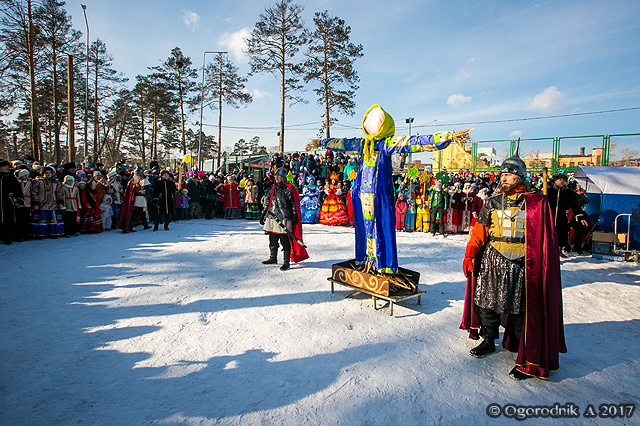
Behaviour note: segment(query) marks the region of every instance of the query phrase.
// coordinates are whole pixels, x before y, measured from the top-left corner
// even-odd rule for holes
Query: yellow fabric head
[[[374,157],[374,142],[395,135],[395,123],[392,117],[381,108],[378,104],[375,104],[368,109],[364,116],[362,126],[365,137],[363,152],[365,159],[369,160]]]

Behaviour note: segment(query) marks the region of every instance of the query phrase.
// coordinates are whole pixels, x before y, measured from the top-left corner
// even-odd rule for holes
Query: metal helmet
[[[280,167],[275,171],[275,175],[281,175],[285,180],[287,176],[287,173],[284,167]]]
[[[519,151],[520,137],[518,139],[515,152],[513,156],[506,159],[502,164],[500,170],[500,174],[505,173],[510,173],[518,176],[524,181],[526,178],[526,165],[524,161],[519,157]]]

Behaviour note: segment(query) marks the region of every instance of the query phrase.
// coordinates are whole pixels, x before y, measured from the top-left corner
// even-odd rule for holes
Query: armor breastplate
[[[513,194],[506,197],[508,201],[502,210],[498,208],[491,211],[491,224],[488,231],[490,239],[490,244],[503,256],[508,259],[513,260],[518,259],[525,256],[526,250],[526,219],[525,204],[524,197],[520,203],[516,202],[519,194]]]

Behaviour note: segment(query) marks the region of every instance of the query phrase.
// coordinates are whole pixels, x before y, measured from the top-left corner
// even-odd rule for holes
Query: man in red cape
[[[467,280],[463,317],[460,329],[467,330],[471,339],[477,340],[480,334],[484,336],[484,341],[469,352],[473,357],[482,358],[495,351],[494,341],[498,336],[498,329],[501,323],[505,326],[502,345],[506,350],[518,353],[515,365],[508,375],[516,380],[523,380],[529,377],[548,378],[550,372],[559,368],[559,354],[567,351],[564,339],[559,254],[556,234],[547,197],[539,194],[527,194],[525,181],[526,167],[515,151],[516,155],[504,161],[501,170],[501,193],[488,199],[482,209],[467,246],[463,267]]]
[[[134,209],[135,197],[135,184],[142,178],[138,175],[139,176],[133,175],[128,183],[123,196],[118,221],[116,227],[126,233],[128,232],[130,224],[130,220]]]
[[[264,226],[263,230],[269,235],[270,258],[262,263],[266,264],[277,264],[277,254],[280,242],[283,248],[284,254],[283,264],[280,269],[284,271],[289,269],[290,261],[301,262],[309,257],[304,247],[300,246],[295,240],[292,242],[285,229],[280,226],[278,222],[284,223],[290,232],[302,242],[302,230],[299,194],[293,185],[284,183],[286,178],[286,172],[284,168],[279,168],[275,174],[275,183],[266,195],[269,201],[265,205],[261,215],[260,222]]]

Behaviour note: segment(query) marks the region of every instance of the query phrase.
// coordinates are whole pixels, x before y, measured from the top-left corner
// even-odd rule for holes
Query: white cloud
[[[447,104],[454,108],[457,108],[461,106],[466,103],[471,102],[472,98],[470,97],[465,96],[462,94],[452,94],[454,95],[450,95],[447,101]]]
[[[521,137],[522,135],[522,131],[514,131],[512,132],[511,132],[509,136],[512,137]]]
[[[250,37],[250,29],[247,27],[231,34],[225,33],[219,37],[217,44],[219,46],[230,52],[234,57],[237,62],[244,63],[248,62],[248,58],[244,51],[246,48],[246,41],[244,41]]]
[[[562,102],[566,94],[558,91],[556,86],[551,86],[543,91],[543,92],[535,96],[531,104],[524,108],[528,111],[533,111],[546,113],[558,111],[558,110],[562,109]]]
[[[455,78],[459,80],[463,79],[467,79],[471,77],[473,72],[472,73],[471,64],[472,64],[476,61],[476,57],[471,57],[467,62],[465,66],[459,69]]]
[[[194,32],[199,25],[200,21],[200,16],[196,13],[192,11],[188,10],[183,10],[183,14],[182,18],[185,25],[193,30]]]
[[[266,97],[271,97],[271,94],[268,92],[260,91],[258,88],[254,89],[250,92],[252,96],[254,99],[258,99]]]

